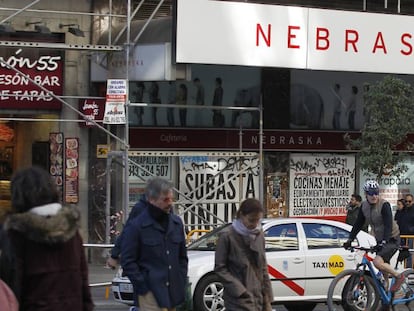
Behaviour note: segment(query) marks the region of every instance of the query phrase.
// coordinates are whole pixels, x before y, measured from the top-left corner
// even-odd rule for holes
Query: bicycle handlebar
[[[375,246],[367,247],[360,246],[356,246],[344,247],[346,250],[350,250],[352,252],[356,250],[361,250],[367,252],[372,252],[376,253],[378,249],[378,247],[376,244]]]
[[[362,251],[375,253],[378,252],[379,247],[380,247],[379,245],[375,245],[375,246],[366,247],[362,246],[357,246],[343,247],[347,250],[349,250],[352,252],[356,250],[362,250]],[[400,245],[397,250],[399,251],[403,250],[407,250],[411,252],[414,252],[414,249],[409,249],[409,247],[404,245]]]

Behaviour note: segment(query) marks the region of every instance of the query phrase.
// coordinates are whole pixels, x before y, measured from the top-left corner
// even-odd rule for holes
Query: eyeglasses
[[[379,195],[379,190],[370,190],[366,192],[368,194],[366,195],[374,196],[375,195]]]

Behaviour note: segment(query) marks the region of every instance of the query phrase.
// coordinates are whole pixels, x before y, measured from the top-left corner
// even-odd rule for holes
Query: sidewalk
[[[88,265],[89,273],[89,281],[90,285],[106,283],[111,283],[111,282],[117,271],[118,270],[113,270],[108,268],[103,264],[90,264]]]

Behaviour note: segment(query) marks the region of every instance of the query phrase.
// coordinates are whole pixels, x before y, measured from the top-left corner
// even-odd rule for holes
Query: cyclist
[[[364,225],[366,221],[371,227],[372,233],[375,237],[377,241],[377,254],[373,261],[374,266],[383,273],[386,284],[386,288],[388,288],[388,279],[390,274],[396,278],[395,282],[390,289],[391,292],[396,292],[400,287],[404,280],[404,275],[394,270],[390,264],[390,260],[400,246],[400,232],[397,223],[393,218],[390,204],[379,197],[379,184],[373,180],[367,180],[363,187],[365,193],[366,199],[362,204],[356,220],[351,231],[349,238],[344,244],[344,248],[349,248],[358,233]]]

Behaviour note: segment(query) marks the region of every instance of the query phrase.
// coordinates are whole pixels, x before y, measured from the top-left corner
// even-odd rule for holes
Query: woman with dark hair
[[[88,284],[88,269],[81,237],[78,231],[80,224],[80,213],[76,208],[64,207],[59,203],[59,193],[48,172],[38,167],[29,167],[16,172],[11,181],[11,200],[13,212],[6,220],[4,226],[7,232],[15,258],[14,267],[9,267],[14,273],[13,289],[20,304],[20,310],[29,311],[41,310],[46,311],[70,311],[75,310],[86,311],[93,310],[93,304]]]
[[[215,271],[220,278],[224,286],[224,292],[223,296],[225,305],[227,311],[272,311],[271,302],[273,299],[273,295],[267,268],[267,263],[265,255],[265,244],[264,235],[260,225],[260,220],[263,216],[264,212],[262,205],[257,199],[247,199],[241,203],[235,219],[230,227],[221,233],[218,240],[215,256]]]

